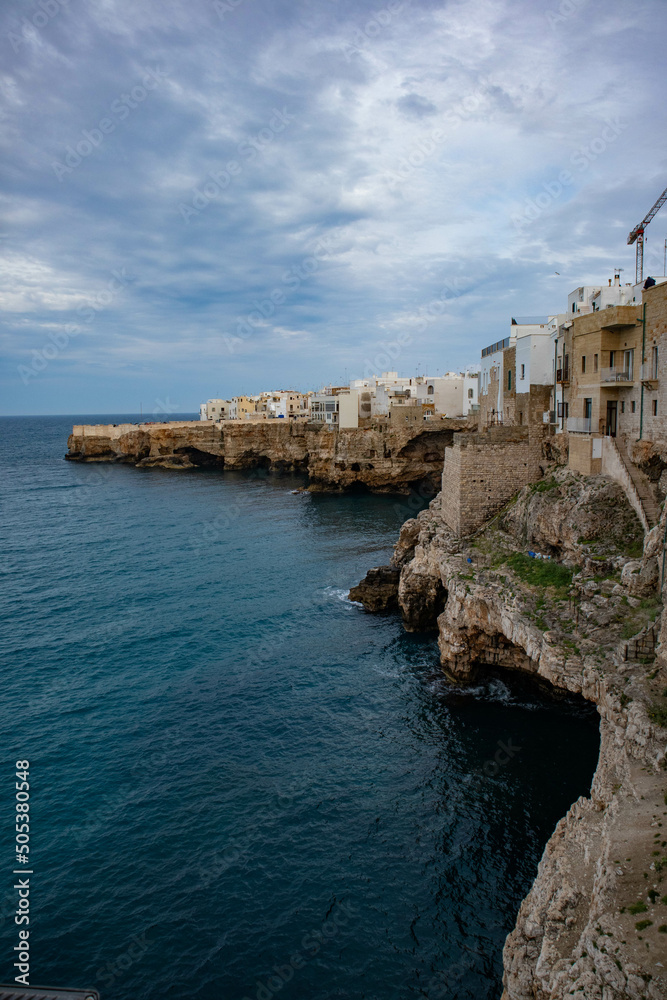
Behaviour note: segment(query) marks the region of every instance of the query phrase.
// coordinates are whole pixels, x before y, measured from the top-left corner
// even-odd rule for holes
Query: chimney
[[[611,277],[609,280],[608,278],[609,287],[611,287],[612,281]]]

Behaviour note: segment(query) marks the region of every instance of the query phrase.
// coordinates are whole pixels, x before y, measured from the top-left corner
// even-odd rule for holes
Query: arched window
[[[433,385],[429,385],[427,388],[427,394],[432,395],[430,394],[434,394],[434,387]]]

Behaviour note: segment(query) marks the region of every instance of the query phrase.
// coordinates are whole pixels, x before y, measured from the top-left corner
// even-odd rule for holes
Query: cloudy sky
[[[507,334],[511,316],[563,311],[568,291],[579,284],[604,282],[616,264],[624,267],[623,280],[634,280],[634,252],[625,239],[667,184],[667,124],[664,98],[667,4],[658,0],[461,0],[4,0],[0,17],[2,145],[2,403],[3,413],[193,412],[203,399],[283,386],[316,387],[388,368],[435,373],[477,362],[483,346]],[[667,208],[649,228],[647,273],[661,273]]]

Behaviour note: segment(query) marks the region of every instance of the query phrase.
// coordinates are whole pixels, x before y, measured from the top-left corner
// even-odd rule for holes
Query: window
[[[658,412],[658,403],[657,399],[654,399],[652,403],[652,410],[653,416],[657,416]]]
[[[434,387],[433,385],[429,385],[427,388],[427,394],[431,395],[434,394]]]
[[[525,364],[521,364],[521,374],[520,376],[522,380],[525,379]]]
[[[576,311],[576,303],[573,302],[572,305],[572,313],[575,313]]]
[[[598,372],[598,354],[594,354],[594,369],[593,367],[594,372]]]
[[[658,347],[654,346],[652,349],[651,368],[651,375],[653,379],[657,379],[658,375]]]
[[[586,356],[582,356],[581,363],[581,369],[582,373],[586,373]]]
[[[615,353],[617,352],[613,351],[610,351],[610,365],[609,363],[610,368],[614,368]]]
[[[592,417],[592,398],[584,398],[584,418],[589,419]]]
[[[508,390],[511,390],[512,386],[512,373],[511,368],[508,372],[508,382],[507,386]]]
[[[634,413],[636,412],[636,404],[635,400],[632,400],[631,403],[631,412]]]
[[[621,413],[624,413],[625,411],[625,401],[621,401]]]
[[[633,380],[633,371],[634,349],[623,351],[623,371],[627,376],[628,380]]]
[[[469,389],[468,390],[468,399],[473,399],[474,395],[474,392],[472,388],[471,388]]]

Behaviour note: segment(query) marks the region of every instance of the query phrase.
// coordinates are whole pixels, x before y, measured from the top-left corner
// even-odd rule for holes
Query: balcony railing
[[[657,366],[651,362],[646,362],[641,365],[641,381],[658,381]]]
[[[557,374],[556,379],[557,383],[562,384],[568,384],[570,380],[569,367],[557,369]]]
[[[592,421],[590,417],[567,417],[567,430],[571,433],[591,433],[591,429]]]
[[[623,366],[616,366],[608,368],[602,368],[600,371],[600,383],[619,383],[628,382],[630,383],[634,381],[633,370]]]

